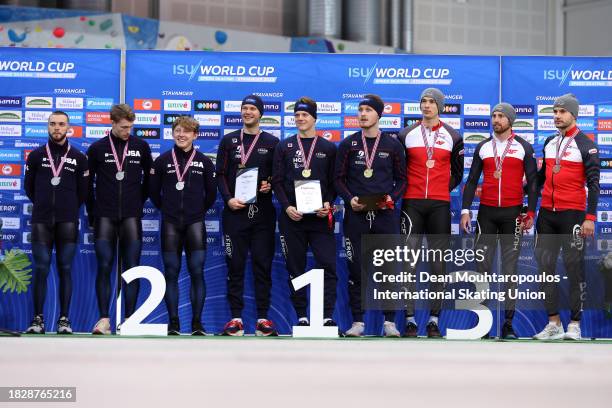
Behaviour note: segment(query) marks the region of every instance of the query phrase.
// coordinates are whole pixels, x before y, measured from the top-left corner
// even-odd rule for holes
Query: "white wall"
[[[546,54],[547,42],[547,0],[414,0],[414,52],[426,54],[433,53],[449,54],[536,55]]]
[[[579,0],[567,0],[565,10],[565,55],[591,55],[608,56],[612,55],[612,1],[608,0],[601,1]]]

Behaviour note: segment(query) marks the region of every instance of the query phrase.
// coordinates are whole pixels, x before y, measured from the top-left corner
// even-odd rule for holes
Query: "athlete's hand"
[[[595,228],[594,222],[590,220],[586,220],[582,223],[581,230],[581,235],[586,238],[594,236],[594,232]]]
[[[523,231],[527,231],[531,229],[533,227],[534,221],[533,217],[531,215],[527,215],[527,214],[522,217],[522,229]]]
[[[291,206],[290,206],[285,210],[288,216],[294,221],[299,221],[303,218],[303,214],[296,209],[295,207]]]
[[[261,182],[261,186],[259,190],[259,192],[264,193],[269,193],[271,190],[271,183],[265,180],[262,180]]]
[[[351,199],[350,203],[353,210],[353,211],[358,212],[362,211],[367,207],[365,206],[367,205],[358,203],[358,197],[356,196]]]
[[[322,218],[327,217],[328,214],[330,210],[330,206],[329,202],[324,202],[323,205],[323,207],[317,210],[316,213],[317,216]]]
[[[231,198],[228,202],[228,207],[229,205],[230,209],[234,211],[242,209],[246,207],[245,203],[240,200],[236,198]]]
[[[471,233],[471,218],[470,214],[462,214],[460,221],[460,227],[467,233]]]

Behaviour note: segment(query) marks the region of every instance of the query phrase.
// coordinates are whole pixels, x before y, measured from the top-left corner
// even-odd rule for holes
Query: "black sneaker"
[[[168,325],[168,335],[180,335],[180,326],[179,319],[177,318],[170,318],[170,321]]]
[[[339,337],[344,337],[344,333],[341,331],[336,322],[331,319],[328,319],[323,325],[323,326],[328,327],[337,327],[338,329],[338,333]]]
[[[418,334],[418,326],[412,322],[408,322],[406,325],[405,331],[403,337],[408,338],[417,338]]]
[[[304,319],[299,319],[297,325],[298,326],[302,326],[302,327],[306,326],[310,326],[309,321]]]
[[[442,337],[437,323],[433,321],[431,321],[427,324],[426,329],[428,338],[440,338]]]
[[[27,334],[45,334],[45,328],[44,319],[42,314],[34,316],[34,317],[29,328],[26,331]]]
[[[502,327],[501,338],[507,340],[516,340],[518,337],[515,333],[512,326],[512,322],[508,321],[506,321]]]
[[[58,323],[57,334],[69,334],[67,335],[73,334],[70,321],[67,317],[64,316],[59,319],[57,323]]]
[[[204,336],[207,334],[206,333],[200,321],[192,321],[192,331],[191,335],[194,336]]]

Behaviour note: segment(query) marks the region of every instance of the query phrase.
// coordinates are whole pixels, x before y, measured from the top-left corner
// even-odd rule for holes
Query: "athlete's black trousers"
[[[287,213],[282,213],[279,218],[279,224],[281,245],[286,262],[289,278],[289,286],[291,293],[292,301],[298,317],[307,317],[307,304],[306,287],[295,292],[291,280],[303,274],[306,268],[308,247],[310,246],[316,262],[316,268],[324,269],[324,318],[331,318],[335,307],[337,279],[336,272],[336,243],[333,228],[329,228],[327,217],[323,218],[312,215],[305,215],[302,220],[296,222],[290,219]]]
[[[178,318],[179,298],[178,280],[181,267],[182,252],[185,251],[188,271],[191,279],[190,299],[192,308],[192,321],[200,321],[205,298],[205,285],[203,267],[204,269],[206,242],[206,234],[205,227],[202,221],[188,225],[180,226],[164,221],[162,225],[161,241],[162,247],[162,254],[166,284],[165,300],[170,318]]]
[[[521,249],[522,233],[520,226],[520,219],[516,221],[521,213],[522,206],[502,207],[493,207],[480,204],[477,220],[477,239],[476,250],[484,250],[484,262],[477,262],[477,271],[481,273],[492,272],[498,241],[501,245],[501,256],[502,264],[501,271],[504,276],[511,276],[516,274],[516,268]],[[512,291],[516,290],[517,286],[515,282],[510,281],[506,283],[505,319],[511,321],[514,315],[516,301],[509,296]],[[498,292],[500,288],[490,288]]]
[[[542,208],[539,213],[536,227],[537,231],[536,257],[538,261],[540,273],[555,275],[559,251],[562,247],[562,256],[569,284],[569,304],[571,311],[571,320],[576,321],[581,320],[583,297],[585,291],[584,266],[584,239],[579,236],[580,227],[586,217],[584,211],[568,210],[555,212]],[[549,316],[557,315],[559,311],[559,283],[550,282],[542,284],[546,299],[545,303]]]
[[[226,259],[228,270],[228,297],[232,318],[241,316],[244,305],[243,295],[244,291],[244,279],[247,256],[250,250],[252,262],[257,313],[257,318],[267,318],[268,311],[270,304],[271,280],[271,270],[275,247],[275,228],[276,212],[271,203],[249,204],[245,209],[234,211],[227,208],[223,210],[222,218]]]
[[[349,280],[348,284],[349,302],[353,318],[353,321],[359,321],[363,322],[362,293],[362,267],[361,263],[362,235],[369,234],[399,234],[399,218],[395,211],[390,209],[384,210],[355,212],[351,209],[349,204],[345,209],[343,226],[344,230],[344,239],[346,256],[349,272]],[[384,311],[385,320],[390,321],[394,321],[395,311]]]
[[[132,315],[135,309],[138,296],[139,286],[138,279],[127,285],[120,278],[122,273],[140,264],[140,260],[142,244],[142,230],[141,219],[137,217],[132,217],[116,220],[106,217],[100,217],[95,219],[95,249],[98,266],[97,270],[96,289],[100,317],[109,317],[109,305],[111,294],[110,278],[114,264],[117,242],[119,246],[119,263],[118,278],[122,285],[125,301],[125,317],[127,318]]]
[[[448,245],[448,237],[451,232],[451,224],[450,203],[446,201],[426,199],[404,199],[400,219],[400,232],[409,237],[407,244],[416,250],[421,246],[423,234],[428,236],[428,248],[445,250]],[[430,266],[430,273],[438,276],[447,274],[444,262],[432,262]],[[439,316],[442,303],[441,299],[431,300],[430,316]],[[415,315],[415,300],[408,300],[406,313],[409,318]],[[442,292],[445,284],[439,281],[431,284],[430,290],[434,292]],[[414,291],[417,286],[413,283],[409,285],[409,291]]]
[[[43,314],[43,310],[47,291],[47,280],[49,272],[53,246],[56,248],[56,263],[59,279],[60,317],[68,317],[72,291],[72,280],[71,271],[77,243],[77,224],[70,222],[49,224],[32,223],[32,254],[34,262],[34,280],[33,284],[34,302],[34,311],[36,315]]]

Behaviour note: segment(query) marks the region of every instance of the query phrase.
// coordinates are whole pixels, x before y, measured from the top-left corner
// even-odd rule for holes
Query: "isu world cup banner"
[[[68,140],[72,147],[84,152],[95,140],[106,136],[110,129],[109,108],[119,102],[121,54],[119,50],[88,50],[0,48],[0,168],[0,216],[4,222],[1,233],[2,249],[16,247],[25,250],[30,256],[32,204],[26,196],[23,187],[23,177],[27,155],[37,147],[45,144],[48,138],[47,123],[49,115],[57,109],[68,113],[71,128]],[[82,208],[79,229],[79,245],[73,266],[73,291],[71,317],[77,323],[80,331],[88,331],[97,317],[95,293],[96,263],[94,251],[93,233],[88,229]],[[33,315],[32,290],[31,285],[27,293],[19,295],[4,293],[0,296],[0,327],[25,328]],[[45,306],[45,312],[54,317],[47,319],[51,330],[55,330],[58,310],[58,278],[54,265],[48,279],[48,294]]]

